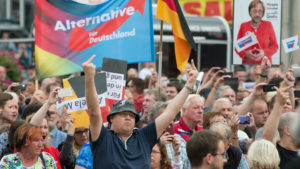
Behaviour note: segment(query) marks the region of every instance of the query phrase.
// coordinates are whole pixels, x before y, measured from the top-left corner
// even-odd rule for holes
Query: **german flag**
[[[192,49],[196,50],[196,46],[191,33],[188,26],[184,16],[179,5],[178,0],[158,0],[156,17],[159,19],[164,21],[172,25],[173,33],[175,43],[175,52],[178,71],[179,69],[182,73],[184,71],[190,55]]]

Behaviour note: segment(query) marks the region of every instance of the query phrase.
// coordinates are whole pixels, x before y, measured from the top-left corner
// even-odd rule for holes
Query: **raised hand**
[[[186,71],[187,73],[186,72],[187,76],[187,83],[189,87],[193,88],[198,75],[198,71],[195,65],[193,59],[191,62],[192,67],[191,69],[187,69]]]
[[[276,105],[276,103],[282,106],[284,105],[289,97],[289,93],[287,92],[294,86],[292,85],[288,86],[279,88],[275,87],[276,91],[277,91],[277,95],[275,103]]]
[[[57,102],[59,98],[57,96],[58,91],[60,88],[61,87],[57,87],[52,91],[51,91],[49,96],[48,99],[48,103],[50,107],[51,105],[56,103]]]
[[[87,61],[82,64],[82,67],[85,73],[85,76],[89,76],[94,77],[96,72],[96,66],[92,63],[93,59],[97,56],[95,55],[94,55],[90,57]]]
[[[265,56],[264,57],[261,63],[261,74],[266,75],[268,74],[271,67],[271,64],[269,59]]]
[[[254,87],[252,94],[255,96],[262,96],[264,94],[263,87],[265,85],[267,85],[267,83],[258,83],[260,84],[256,84]]]

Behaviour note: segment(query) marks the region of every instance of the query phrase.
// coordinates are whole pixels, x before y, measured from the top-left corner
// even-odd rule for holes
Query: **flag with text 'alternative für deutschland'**
[[[177,68],[182,72],[184,71],[191,52],[191,49],[195,49],[195,45],[196,46],[191,33],[185,19],[180,7],[180,6],[177,0],[158,0],[156,17],[159,19],[164,21],[172,25],[174,39]]]

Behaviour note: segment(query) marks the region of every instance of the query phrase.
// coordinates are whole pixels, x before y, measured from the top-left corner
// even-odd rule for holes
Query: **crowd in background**
[[[131,102],[121,103],[129,106],[133,105],[134,109],[120,110],[113,112],[114,108],[108,118],[109,123],[103,125],[110,130],[99,129],[98,137],[102,138],[99,132],[117,131],[110,120],[115,120],[114,113],[126,118],[133,118],[136,129],[156,124],[158,142],[156,139],[151,140],[151,154],[144,156],[153,169],[166,168],[186,169],[199,167],[210,168],[249,168],[257,169],[296,168],[299,157],[298,153],[300,146],[298,120],[299,97],[294,95],[294,91],[300,89],[300,78],[294,76],[291,68],[285,72],[281,67],[271,65],[269,60],[265,57],[260,65],[252,65],[246,68],[242,65],[235,66],[232,77],[223,74],[231,71],[226,68],[214,67],[202,69],[204,76],[197,88],[191,87],[189,70],[194,69],[193,63],[187,65],[187,72],[183,72],[177,77],[162,76],[160,88],[158,84],[158,76],[154,68],[154,63],[145,63],[143,69],[139,71],[134,68],[128,69],[126,81],[125,99]],[[1,157],[0,168],[9,168],[9,166],[41,167],[52,168],[79,169],[84,168],[89,169],[93,168],[93,159],[99,159],[92,154],[98,154],[93,146],[95,141],[92,126],[86,126],[75,128],[73,124],[75,119],[63,109],[57,109],[56,102],[58,101],[57,92],[62,86],[62,77],[47,78],[36,83],[34,65],[29,58],[26,48],[23,43],[18,44],[18,49],[14,43],[0,44],[0,51],[9,51],[14,53],[15,58],[26,76],[19,82],[8,82],[6,78],[8,71],[5,65],[0,65],[0,82],[1,86],[0,101],[0,151]],[[223,83],[226,79],[234,77],[238,79],[237,89]],[[275,84],[275,91],[265,92],[262,87],[268,84]],[[245,87],[245,82],[255,82],[254,86],[251,90]],[[174,118],[163,121],[167,113],[174,115]],[[184,100],[180,100],[180,92],[188,92]],[[88,108],[94,108],[88,98]],[[120,136],[126,148],[126,140],[117,132]],[[250,120],[245,123],[241,122],[242,118]],[[2,38],[8,38],[8,34],[3,33]],[[90,73],[85,68],[85,74]],[[80,76],[80,74],[74,74],[73,76]]]

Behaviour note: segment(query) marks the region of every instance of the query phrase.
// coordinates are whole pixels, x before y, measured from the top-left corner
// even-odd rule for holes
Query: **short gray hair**
[[[219,87],[216,92],[216,97],[219,98],[221,97],[221,93],[224,92],[222,91],[229,88],[233,90],[229,85],[226,85]],[[235,92],[234,91],[234,93],[235,93]]]
[[[168,104],[165,102],[159,101],[155,103],[150,109],[148,113],[148,120],[151,121],[152,121],[158,117],[158,113],[161,109],[166,108]]]
[[[159,96],[158,91],[158,89],[148,89],[150,90],[145,90],[145,94],[152,95],[154,95],[155,102],[156,100],[157,102],[159,97],[160,97],[160,101],[166,101],[166,98],[164,93],[162,92],[160,92],[160,96]]]
[[[190,100],[195,97],[200,98],[201,102],[203,102],[204,104],[205,100],[204,97],[201,96],[197,94],[190,94],[185,101],[184,106],[183,104],[183,108],[187,108],[189,105]]]
[[[218,132],[218,131],[224,133],[226,136],[227,137],[223,139],[227,139],[225,140],[230,141],[232,135],[232,131],[231,130],[227,125],[221,124],[216,124],[211,126],[210,125],[209,130],[213,131]]]
[[[227,102],[231,104],[232,104],[228,98],[220,98],[216,100],[213,105],[212,110],[215,110],[216,106],[219,102]]]
[[[294,112],[289,112],[282,114],[280,117],[279,123],[278,126],[278,130],[281,138],[283,135],[284,127],[287,126],[291,126],[289,125],[293,122],[294,118],[293,119],[292,115],[297,113]]]

